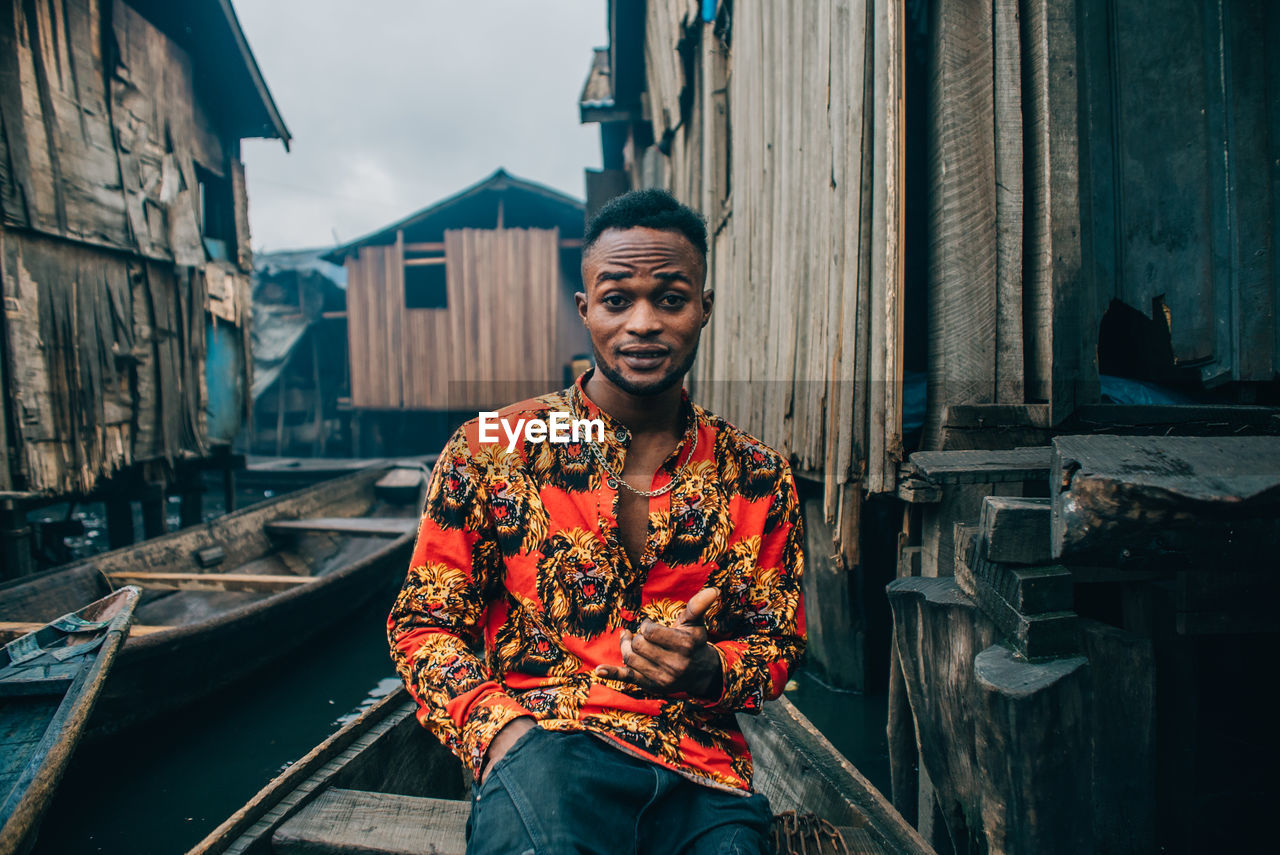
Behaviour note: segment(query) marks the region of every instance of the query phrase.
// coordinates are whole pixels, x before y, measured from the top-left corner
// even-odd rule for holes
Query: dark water
[[[392,672],[385,640],[386,603],[363,611],[322,641],[312,643],[301,656],[276,666],[200,707],[146,728],[142,737],[82,748],[76,755],[42,827],[35,855],[70,853],[118,853],[124,855],[183,853],[244,803],[268,781],[340,726],[339,719],[359,706]]]

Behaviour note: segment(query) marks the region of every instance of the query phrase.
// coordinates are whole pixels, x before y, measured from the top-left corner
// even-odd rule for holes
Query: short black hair
[[[705,261],[708,253],[707,232],[704,218],[696,211],[680,202],[666,190],[651,188],[631,191],[609,201],[593,216],[587,226],[583,242],[584,256],[605,230],[613,229],[625,230],[638,227],[677,232],[687,238]]]

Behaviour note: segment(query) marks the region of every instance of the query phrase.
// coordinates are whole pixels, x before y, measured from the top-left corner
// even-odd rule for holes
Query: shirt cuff
[[[474,702],[468,715],[463,731],[463,746],[466,754],[465,758],[475,780],[479,780],[480,775],[490,743],[507,724],[519,717],[537,718],[502,690],[496,688]]]
[[[721,666],[721,686],[719,696],[714,699],[708,699],[689,696],[687,700],[696,705],[711,710],[721,710],[734,711],[730,691],[731,675],[734,667],[741,658],[742,652],[737,644],[733,642],[713,642],[710,646],[714,649],[719,658]]]

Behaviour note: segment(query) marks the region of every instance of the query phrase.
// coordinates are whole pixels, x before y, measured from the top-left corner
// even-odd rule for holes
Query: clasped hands
[[[624,630],[620,642],[622,666],[600,665],[594,670],[597,676],[629,683],[661,695],[685,694],[704,699],[715,699],[721,694],[723,677],[719,655],[709,643],[704,621],[705,614],[718,599],[719,593],[716,588],[704,588],[691,599],[673,625],[667,626],[645,619],[634,633]],[[487,751],[480,778],[483,783],[489,770],[534,723],[532,718],[522,716],[510,722],[495,736]]]
[[[718,599],[719,593],[716,588],[704,588],[691,599],[673,625],[668,627],[646,618],[635,633],[624,630],[620,640],[622,666],[600,665],[594,670],[597,676],[630,683],[655,693],[665,695],[683,694],[704,699],[714,699],[721,694],[722,673],[719,655],[709,643],[704,621],[705,614]]]

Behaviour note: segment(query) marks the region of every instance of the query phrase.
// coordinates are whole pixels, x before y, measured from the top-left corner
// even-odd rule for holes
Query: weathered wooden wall
[[[20,463],[12,481],[32,492],[85,492],[116,470],[140,460],[204,454],[206,446],[206,325],[225,322],[238,329],[247,349],[249,252],[243,176],[234,140],[221,133],[201,103],[190,56],[122,0],[27,1],[8,4],[0,15],[0,196],[3,251],[0,285],[5,307],[6,389],[15,435],[8,438]],[[210,263],[203,241],[198,168],[225,181],[236,225],[229,263]],[[249,388],[247,357],[244,378],[212,378]]]
[[[405,309],[404,279],[405,245],[365,246],[346,261],[352,407],[359,409],[464,410],[492,409],[561,387],[563,357],[558,352],[557,335],[562,294],[558,229],[446,230],[445,234],[446,309]]]
[[[648,112],[656,145],[634,155],[630,164],[633,186],[660,184],[707,215],[712,242],[709,281],[718,301],[692,381],[702,403],[768,442],[825,484],[824,509],[835,520],[845,484],[874,492],[893,489],[900,450],[902,134],[901,3],[842,0],[789,4],[744,0],[734,3],[731,24],[701,22],[698,2],[657,0],[647,4],[646,45]]]

